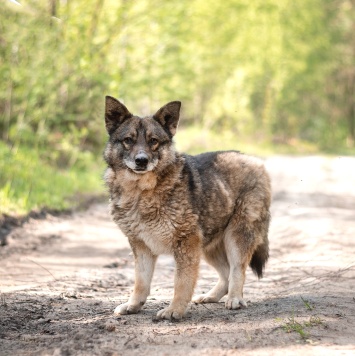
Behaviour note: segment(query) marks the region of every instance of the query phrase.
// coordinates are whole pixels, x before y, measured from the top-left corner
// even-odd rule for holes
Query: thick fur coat
[[[246,269],[249,265],[258,276],[262,276],[264,266],[268,258],[268,230],[270,218],[269,210],[271,197],[270,179],[261,161],[234,151],[205,153],[193,157],[175,151],[173,141],[179,118],[180,102],[168,103],[151,116],[142,118],[132,115],[124,105],[112,97],[106,97],[106,107],[105,120],[109,138],[104,154],[108,167],[104,176],[110,195],[110,208],[113,219],[128,238],[135,258],[135,286],[129,301],[117,307],[115,313],[123,314],[136,313],[142,308],[150,291],[150,285],[157,256],[161,254],[172,254],[176,262],[174,296],[170,306],[158,312],[158,318],[179,319],[183,316],[192,297],[201,256],[217,270],[219,277],[217,284],[205,295],[196,296],[193,301],[199,303],[217,302],[227,294],[226,308],[235,309],[248,306],[242,296]]]

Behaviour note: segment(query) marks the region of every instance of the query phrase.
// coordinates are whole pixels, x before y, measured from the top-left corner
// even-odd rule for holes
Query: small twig
[[[40,267],[50,274],[54,279],[56,281],[58,281],[52,273],[46,268],[40,264],[26,257],[26,259]]]
[[[138,337],[136,335],[131,337],[124,343],[124,347],[125,346],[130,342],[136,338]]]
[[[196,303],[194,304],[199,304],[203,306],[205,308],[211,313],[215,315],[218,315],[204,304],[202,303]]]

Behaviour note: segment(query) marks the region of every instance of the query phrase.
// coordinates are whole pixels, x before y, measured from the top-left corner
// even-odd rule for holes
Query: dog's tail
[[[252,268],[253,272],[257,275],[259,279],[262,278],[264,268],[269,256],[269,248],[267,239],[266,237],[266,241],[265,241],[260,245],[257,248],[254,252],[251,259],[249,266]]]
[[[264,268],[269,256],[269,248],[268,231],[271,218],[269,211],[266,217],[263,221],[263,223],[259,232],[262,236],[262,243],[259,245],[257,247],[253,254],[249,265],[253,271],[258,277],[259,279],[263,277]]]

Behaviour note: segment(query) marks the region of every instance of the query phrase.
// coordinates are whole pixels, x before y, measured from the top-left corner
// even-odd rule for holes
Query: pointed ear
[[[106,96],[105,111],[105,119],[106,129],[109,134],[112,134],[116,128],[124,122],[128,118],[132,117],[132,115],[125,106],[120,102],[114,98],[110,96]]]
[[[181,102],[179,101],[172,101],[174,102],[170,102],[158,110],[153,116],[153,118],[161,124],[170,137],[172,137],[175,135],[179,119],[180,110],[181,106]]]

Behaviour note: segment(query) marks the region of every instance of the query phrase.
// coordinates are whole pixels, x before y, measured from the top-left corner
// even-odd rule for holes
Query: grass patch
[[[196,154],[208,151],[231,150],[237,150],[247,154],[264,157],[276,154],[299,155],[311,155],[316,154],[337,155],[341,154],[346,155],[354,154],[354,149],[342,149],[338,153],[335,148],[334,151],[327,151],[323,150],[315,144],[297,139],[290,139],[286,142],[277,141],[273,142],[265,137],[246,136],[229,130],[223,130],[219,132],[209,130],[196,126],[180,127],[175,138],[177,149],[181,152],[185,152],[191,154]]]
[[[307,309],[311,311],[312,310],[314,309],[312,305],[306,300],[302,297],[301,298],[301,299]]]
[[[68,168],[64,169],[58,168],[57,164],[51,162],[51,158],[44,149],[40,150],[23,146],[11,147],[0,141],[0,214],[9,214],[14,215],[25,214],[34,209],[48,208],[58,210],[62,210],[70,208],[76,205],[71,198],[75,195],[88,193],[93,194],[102,194],[104,190],[102,179],[102,175],[104,167],[102,159],[98,159],[96,163],[93,157],[77,158],[75,164]]]
[[[306,340],[308,337],[308,333],[304,330],[305,326],[303,323],[300,323],[295,320],[294,316],[292,316],[292,317],[288,319],[288,321],[283,327],[284,330],[288,333],[292,332],[296,332],[300,335],[303,340]]]
[[[306,340],[309,338],[309,334],[307,330],[304,328],[307,328],[322,325],[323,323],[322,319],[320,317],[316,316],[311,316],[308,321],[303,322],[299,322],[294,318],[293,314],[288,320],[282,327],[287,333],[294,332],[298,333],[300,336],[302,340]]]

